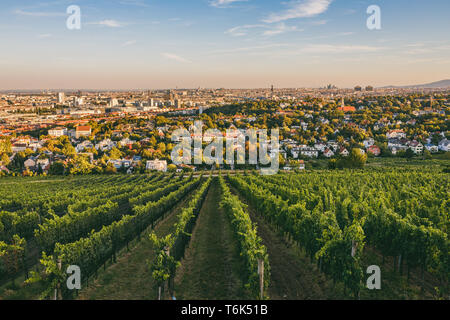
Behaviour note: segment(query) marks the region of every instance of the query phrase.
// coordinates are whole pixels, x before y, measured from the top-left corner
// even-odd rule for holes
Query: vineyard
[[[449,299],[450,264],[448,235],[450,204],[449,175],[435,169],[386,170],[360,171],[324,171],[261,176],[255,172],[211,175],[195,174],[156,173],[149,175],[99,175],[63,178],[9,178],[0,181],[0,299],[170,299],[175,296],[181,299]],[[366,284],[368,266],[380,267],[382,283],[380,290],[369,290]],[[72,289],[66,286],[69,266],[78,266],[81,273],[81,288]]]

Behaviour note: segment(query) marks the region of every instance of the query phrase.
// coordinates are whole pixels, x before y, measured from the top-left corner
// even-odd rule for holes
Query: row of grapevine
[[[165,282],[168,280],[169,284],[169,291],[171,288],[176,269],[184,255],[186,247],[190,241],[193,229],[204,201],[208,192],[212,180],[211,176],[196,192],[187,205],[178,216],[178,221],[175,226],[175,231],[164,238],[158,239],[156,234],[152,233],[150,237],[156,252],[155,258],[150,266],[152,276],[158,285],[159,289],[159,297],[161,297],[161,291]]]
[[[220,205],[229,217],[240,247],[241,255],[244,258],[246,266],[246,282],[245,286],[251,297],[256,298],[260,297],[260,276],[258,272],[258,265],[262,259],[264,263],[264,276],[263,293],[268,288],[270,280],[270,270],[269,259],[266,247],[262,244],[262,240],[257,234],[256,225],[252,223],[250,216],[246,210],[246,206],[241,202],[237,196],[232,195],[222,176],[219,176],[219,183],[222,196]]]
[[[248,183],[240,177],[229,177],[231,183],[249,202],[252,206],[280,231],[288,235],[301,246],[305,249],[312,259],[316,257],[320,270],[330,275],[334,281],[340,281],[356,295],[358,295],[363,277],[363,273],[361,265],[361,256],[364,245],[364,232],[359,222],[355,220],[352,224],[342,230],[339,226],[333,211],[324,211],[319,207],[309,211],[304,204],[299,203],[290,207],[287,202],[278,196],[273,195],[270,191],[252,183]]]
[[[146,219],[144,222],[145,225],[148,221],[152,224],[163,216],[166,211],[172,207],[179,201],[189,192],[197,187],[201,183],[202,177],[199,177],[189,182],[182,186],[176,191],[173,192],[168,195],[161,198],[157,201],[153,202],[148,202],[147,204],[133,207],[133,211],[134,211],[136,215],[139,215]]]
[[[178,221],[176,225],[175,231],[173,234],[174,244],[171,250],[170,249],[171,253],[177,261],[181,260],[184,257],[185,249],[190,240],[192,233],[194,227],[199,214],[201,208],[205,199],[211,184],[212,178],[210,177],[196,192],[186,207],[184,207],[178,217]]]
[[[15,235],[13,237],[11,245],[1,241],[0,242],[0,281],[10,277],[14,279],[14,275],[23,270],[27,270],[26,259],[26,247],[27,245],[26,240]]]
[[[102,227],[120,219],[122,215],[118,204],[108,200],[104,205],[88,209],[80,213],[73,215],[66,215],[62,217],[57,216],[52,219],[46,220],[43,224],[39,225],[39,229],[35,230],[35,236],[42,250],[48,253],[52,252],[56,243],[64,244],[72,242],[88,234],[93,230],[97,231]]]
[[[95,176],[79,179],[69,179],[62,181],[55,181],[28,183],[25,180],[23,184],[0,185],[0,193],[4,196],[0,203],[1,210],[13,212],[24,211],[36,211],[44,216],[48,211],[52,210],[57,214],[63,213],[67,210],[67,205],[77,200],[81,197],[103,192],[105,188],[129,184],[145,178],[141,176],[122,177],[121,179],[105,178],[100,179]],[[15,192],[9,192],[12,186]]]
[[[112,197],[105,204],[90,208],[80,213],[66,215],[62,217],[57,216],[52,219],[46,220],[43,224],[39,225],[39,229],[35,231],[35,236],[42,249],[48,253],[52,252],[56,243],[64,244],[72,242],[85,236],[93,230],[97,231],[113,222],[118,220],[124,215],[130,214],[132,212],[123,212],[119,206],[124,200],[128,200],[130,196],[135,194],[140,191],[149,189],[152,190],[156,189],[157,197],[148,201],[153,201],[165,195],[169,194],[180,186],[181,182],[178,183],[175,188],[171,185],[165,185],[165,179],[154,185],[146,186],[142,187],[137,190],[132,190],[128,193],[119,194]],[[99,198],[99,200],[103,199],[103,203],[105,203],[104,197]]]
[[[177,189],[182,185],[192,180],[192,174],[188,178],[170,183],[169,180],[166,183],[165,180],[161,183],[150,189],[147,192],[141,193],[136,197],[129,199],[129,202],[132,207],[138,206],[144,204],[148,202],[152,202],[160,198],[165,194],[167,194],[166,191],[173,191]],[[165,188],[161,188],[162,185]]]
[[[90,207],[98,206],[105,203],[105,198],[110,197],[111,201],[120,200],[126,191],[133,190],[134,185],[131,183],[125,187],[118,189],[113,185],[90,185],[88,184],[86,188],[78,190],[71,190],[55,191],[50,197],[48,189],[53,190],[52,185],[45,184],[43,188],[34,187],[42,192],[39,198],[32,195],[21,193],[25,191],[20,189],[15,192],[17,198],[15,202],[21,201],[23,208],[15,212],[7,211],[0,212],[0,241],[10,242],[15,234],[30,240],[34,235],[34,231],[44,219],[52,219],[56,216],[64,216],[67,212],[74,213],[81,209],[85,210]],[[25,207],[34,203],[38,206],[29,210]],[[141,183],[142,177],[133,179],[135,183]],[[131,182],[133,181],[127,178],[127,181]],[[58,208],[56,213],[54,208]]]

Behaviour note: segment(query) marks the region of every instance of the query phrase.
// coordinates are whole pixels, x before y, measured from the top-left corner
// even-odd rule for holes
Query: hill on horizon
[[[446,79],[448,80],[443,80],[430,83],[417,85],[397,86],[386,86],[382,88],[423,88],[427,89],[440,88],[446,88],[450,87],[450,79]]]

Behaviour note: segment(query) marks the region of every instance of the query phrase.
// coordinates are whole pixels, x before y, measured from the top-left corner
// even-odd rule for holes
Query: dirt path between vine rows
[[[242,268],[237,239],[236,241],[228,218],[219,206],[220,200],[220,191],[217,182],[213,181],[195,226],[189,247],[175,278],[176,294],[178,300],[232,300],[245,299],[243,291],[244,286],[240,278],[240,272]]]

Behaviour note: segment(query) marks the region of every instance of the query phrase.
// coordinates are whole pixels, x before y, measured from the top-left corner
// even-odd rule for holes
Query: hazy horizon
[[[232,87],[162,87],[158,88],[154,87],[140,88],[84,88],[80,87],[76,88],[24,88],[4,89],[0,88],[0,92],[42,92],[46,91],[55,93],[60,92],[73,92],[77,91],[98,92],[126,92],[130,91],[167,90],[194,90],[198,89],[207,90],[218,90],[222,89],[229,90],[256,90],[271,89],[271,85],[264,87],[242,87],[238,88]],[[322,89],[329,84],[335,85],[331,83],[327,83],[323,85],[315,87],[274,87],[275,90],[304,89]],[[371,84],[367,84],[355,83],[355,85],[347,87],[341,87],[337,86],[337,89],[341,89],[343,90],[348,89],[350,90],[359,85],[364,89],[367,86],[372,86]],[[376,89],[380,89],[394,87],[387,85],[385,86],[373,86]],[[421,85],[426,83],[415,83],[413,84],[407,84],[404,86],[411,86],[408,88],[414,88],[414,85]],[[441,80],[433,81],[434,82],[438,82]]]

